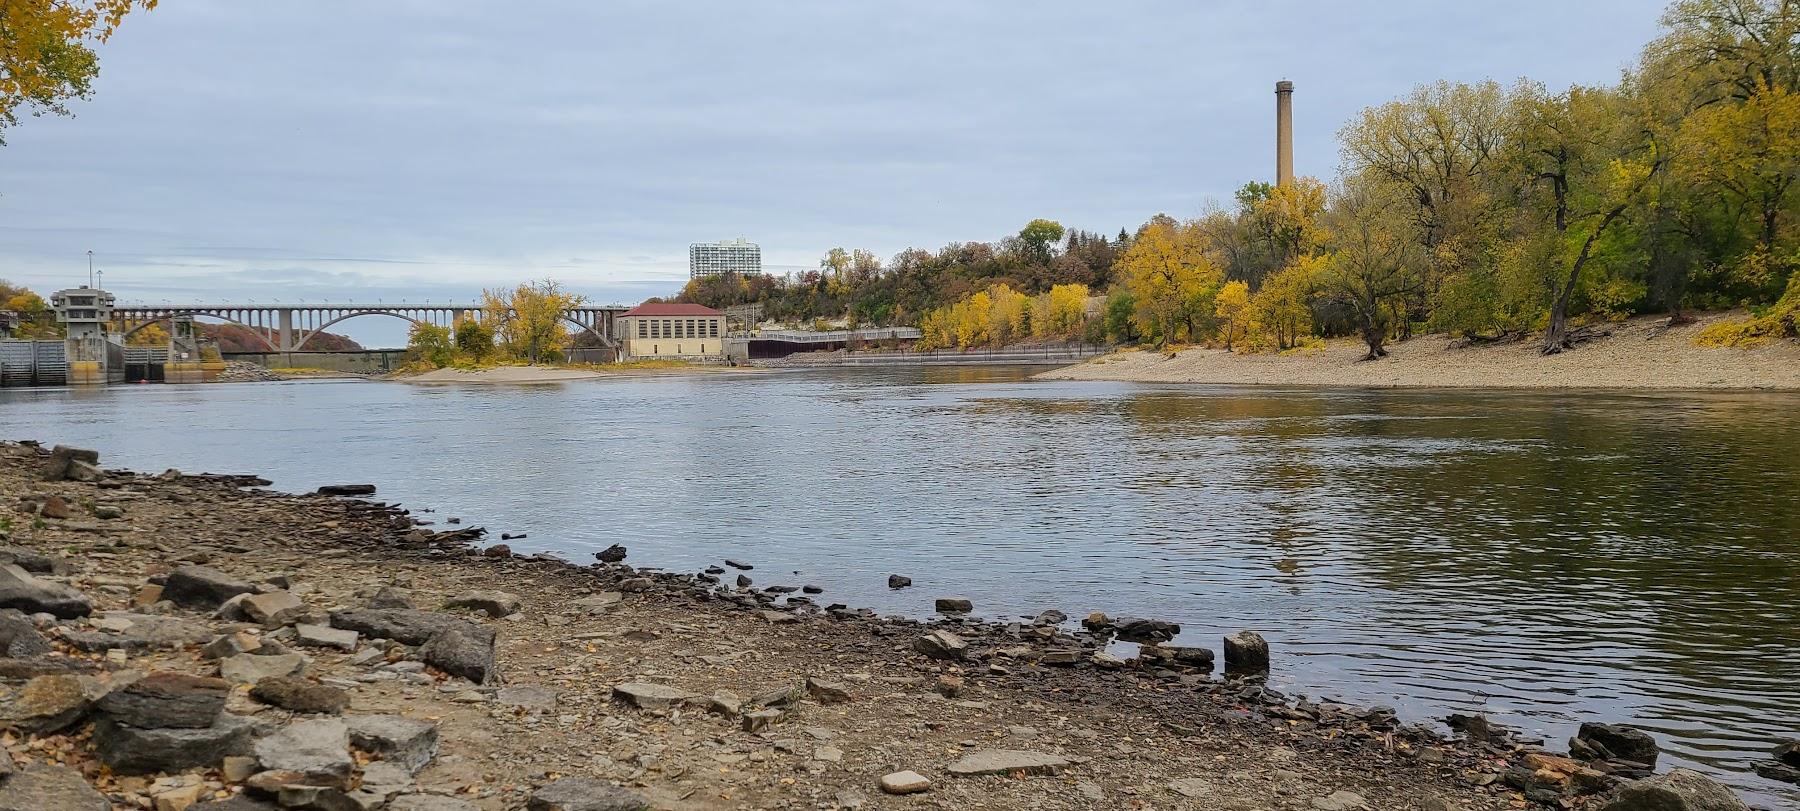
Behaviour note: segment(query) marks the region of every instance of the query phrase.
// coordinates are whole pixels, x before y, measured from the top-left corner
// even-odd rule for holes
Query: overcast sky
[[[155,12],[134,15],[100,52],[102,74],[73,119],[26,119],[0,148],[0,275],[46,292],[85,280],[88,249],[122,301],[471,299],[482,287],[552,277],[603,303],[674,292],[685,279],[687,244],[741,236],[759,242],[772,272],[811,267],[832,246],[869,248],[885,258],[906,247],[1000,238],[1036,216],[1113,234],[1160,211],[1186,217],[1245,183],[1273,176],[1273,82],[1294,80],[1298,172],[1328,178],[1336,172],[1335,132],[1351,115],[1427,81],[1534,78],[1554,86],[1613,81],[1656,30],[1656,0],[1514,0],[1504,4],[1399,0],[1371,3],[1195,0],[1169,3],[947,2],[348,2],[336,0],[164,0]],[[347,331],[388,343],[394,327],[373,323]]]

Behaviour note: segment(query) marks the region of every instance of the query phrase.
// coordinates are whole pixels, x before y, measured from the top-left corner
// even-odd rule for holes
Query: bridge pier
[[[294,312],[292,308],[280,308],[278,314],[277,349],[282,352],[290,352],[294,350],[294,333],[293,316]]]

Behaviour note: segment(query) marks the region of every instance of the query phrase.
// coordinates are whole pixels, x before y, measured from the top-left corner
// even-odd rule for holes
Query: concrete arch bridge
[[[341,322],[364,316],[382,316],[402,319],[411,323],[452,327],[463,319],[485,320],[488,316],[481,306],[472,304],[416,305],[275,305],[195,304],[159,305],[121,304],[112,309],[114,332],[127,336],[149,325],[181,315],[206,317],[249,328],[271,352],[302,352],[312,338]],[[615,317],[629,309],[622,306],[581,306],[562,310],[561,319],[579,331],[591,334],[604,347],[616,349],[618,344],[614,336]]]

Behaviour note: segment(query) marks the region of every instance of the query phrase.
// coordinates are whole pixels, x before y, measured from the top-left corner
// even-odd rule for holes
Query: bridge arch
[[[396,311],[382,310],[364,310],[346,313],[330,320],[313,328],[305,333],[304,337],[298,340],[291,351],[302,351],[303,347],[315,336],[326,331],[331,326],[353,318],[365,316],[387,316],[401,319],[415,325],[429,322],[409,316]]]
[[[252,334],[272,353],[280,351],[265,333],[264,328],[246,323],[240,320],[208,311],[181,311],[177,312],[165,312],[143,321],[137,323],[121,334],[121,342],[137,332],[152,324],[170,322],[174,316],[183,315],[198,318],[212,318],[242,327]]]

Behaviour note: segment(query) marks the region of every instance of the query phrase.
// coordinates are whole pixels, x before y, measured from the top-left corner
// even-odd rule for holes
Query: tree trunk
[[[1365,322],[1363,330],[1363,337],[1369,352],[1360,360],[1369,361],[1384,357],[1388,354],[1383,345],[1385,341],[1385,331],[1380,327],[1378,318],[1372,313],[1365,317]]]

